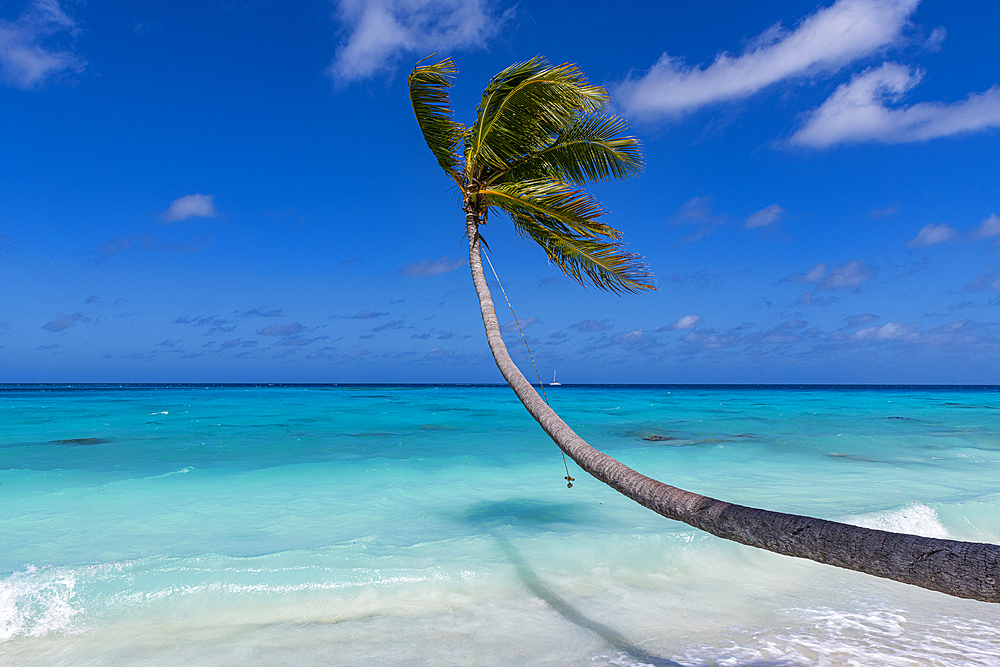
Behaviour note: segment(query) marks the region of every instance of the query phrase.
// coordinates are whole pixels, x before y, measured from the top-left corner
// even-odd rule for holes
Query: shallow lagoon
[[[724,542],[648,512],[580,472],[573,489],[566,489],[560,454],[505,387],[321,386],[27,386],[0,388],[0,665],[357,665],[660,665],[761,667],[765,665],[1000,665],[1000,606],[965,600]],[[690,387],[563,387],[548,390],[553,407],[589,442],[644,473],[683,488],[734,502],[907,532],[1000,544],[1000,393],[996,388]]]

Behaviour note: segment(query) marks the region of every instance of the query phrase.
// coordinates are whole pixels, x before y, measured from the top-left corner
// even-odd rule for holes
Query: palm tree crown
[[[643,162],[638,139],[623,134],[628,129],[625,120],[606,112],[610,97],[603,87],[591,85],[575,65],[567,64],[551,67],[541,56],[510,66],[492,78],[484,92],[475,122],[468,127],[454,120],[448,94],[456,69],[450,58],[431,65],[416,64],[408,79],[411,103],[425,140],[441,167],[462,191],[464,210],[485,224],[493,207],[509,216],[518,232],[538,243],[553,263],[577,282],[616,292],[634,292],[654,288],[649,271],[639,256],[623,250],[619,231],[597,220],[605,213],[599,203],[580,187],[590,181],[626,178],[641,172]]]

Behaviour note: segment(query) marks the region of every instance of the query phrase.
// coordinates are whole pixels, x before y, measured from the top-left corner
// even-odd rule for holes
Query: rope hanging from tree
[[[495,270],[489,258],[488,253],[482,254],[486,259],[491,269],[511,312],[527,351],[538,380],[544,402],[548,405],[547,396],[545,392],[544,385],[542,381],[525,336],[510,302]],[[567,488],[572,488],[575,478],[571,477],[568,468],[565,453],[561,451],[566,475],[564,478],[567,482]],[[483,240],[481,234],[479,239]]]

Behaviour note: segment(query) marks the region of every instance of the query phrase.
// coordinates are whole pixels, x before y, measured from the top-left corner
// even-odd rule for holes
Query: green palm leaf
[[[550,68],[546,60],[538,56],[529,61],[508,67],[492,79],[484,92],[475,123],[471,126],[466,148],[467,174],[480,181],[490,171],[502,170],[526,154],[539,150],[549,144],[552,138],[579,116],[604,109],[609,101],[608,93],[603,87],[590,85],[580,70],[572,63]]]
[[[482,204],[499,208],[507,213],[544,219],[554,228],[577,235],[593,238],[601,236],[616,239],[621,235],[619,231],[595,220],[605,213],[598,202],[584,191],[573,188],[560,180],[542,179],[498,184],[478,192]]]
[[[555,228],[542,219],[509,212],[516,229],[523,235],[528,236],[542,247],[549,259],[568,276],[585,286],[588,282],[602,289],[618,293],[627,292],[631,293],[657,289],[651,282],[652,275],[640,256],[623,251],[621,243],[603,241]]]
[[[650,280],[652,276],[639,256],[623,251],[620,243],[615,242],[622,234],[617,230],[596,220],[605,213],[589,194],[557,180],[532,180],[501,184],[479,191],[483,205],[496,207],[508,214],[521,234],[530,237],[542,246],[550,260],[569,276],[582,284],[589,282],[600,288],[616,292],[635,292],[645,289],[655,289]]]
[[[458,182],[462,162],[455,151],[468,130],[463,125],[453,120],[448,90],[452,85],[452,80],[457,71],[452,60],[447,58],[433,65],[422,65],[418,62],[408,77],[408,85],[412,107],[426,142],[442,169]]]
[[[560,179],[583,185],[588,181],[599,181],[628,178],[641,172],[644,163],[638,140],[634,137],[622,135],[627,129],[627,122],[619,117],[590,114],[581,118],[556,136],[549,145],[536,152],[526,155],[503,170],[494,175],[490,182],[514,182],[529,179]]]

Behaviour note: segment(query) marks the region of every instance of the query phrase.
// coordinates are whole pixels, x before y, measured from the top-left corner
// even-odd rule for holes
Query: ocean
[[[566,488],[562,456],[505,386],[0,385],[0,666],[322,666],[361,665],[792,667],[805,666],[1000,666],[1000,605],[971,601],[730,543],[661,517],[624,498],[569,464],[575,486]],[[688,490],[741,504],[938,537],[1000,544],[1000,387],[692,386],[563,386],[546,389],[550,404],[587,441],[642,473]]]

